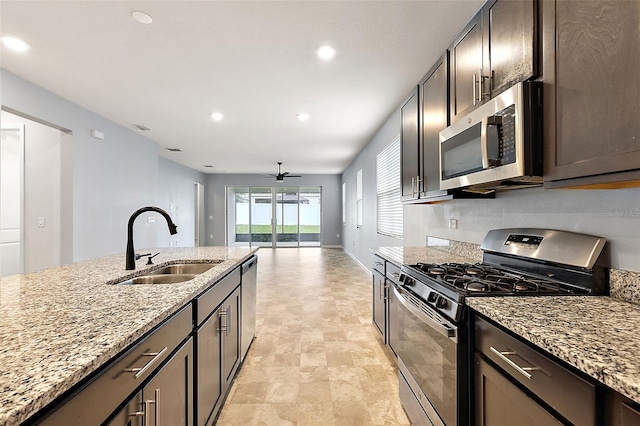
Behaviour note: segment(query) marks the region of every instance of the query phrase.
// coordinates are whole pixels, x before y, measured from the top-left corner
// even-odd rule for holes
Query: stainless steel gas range
[[[529,228],[512,228],[489,231],[482,244],[483,256],[482,262],[477,264],[430,264],[420,263],[403,266],[399,285],[394,285],[393,291],[401,306],[399,310],[397,351],[399,368],[400,396],[403,406],[415,425],[472,425],[470,388],[472,330],[465,301],[468,297],[599,295],[608,294],[608,271],[605,239],[571,232]]]

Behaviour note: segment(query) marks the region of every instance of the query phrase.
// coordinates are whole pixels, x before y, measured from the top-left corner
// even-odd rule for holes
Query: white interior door
[[[24,195],[24,125],[6,125],[1,128],[0,137],[0,276],[6,276],[24,273],[24,234],[23,217]]]

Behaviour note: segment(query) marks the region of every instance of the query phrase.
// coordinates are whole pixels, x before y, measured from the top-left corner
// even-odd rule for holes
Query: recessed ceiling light
[[[214,168],[214,166],[209,164],[208,165],[204,165],[205,168]]]
[[[3,45],[12,50],[18,52],[22,52],[26,51],[30,49],[30,45],[18,38],[5,36],[6,37],[1,37]]]
[[[332,46],[326,45],[324,45],[319,47],[316,51],[317,55],[322,59],[324,60],[328,60],[332,58],[335,55],[336,51]]]
[[[172,152],[181,152],[183,151],[179,148],[165,148],[168,150]]]
[[[139,22],[144,24],[148,24],[152,23],[153,20],[151,16],[144,12],[140,11],[133,11],[131,14],[134,19]]]
[[[224,116],[224,115],[218,112],[215,112],[210,114],[211,118],[216,121],[221,121]]]
[[[308,120],[310,117],[310,115],[306,113],[300,113],[295,116],[299,119],[297,120],[303,121],[303,122]]]

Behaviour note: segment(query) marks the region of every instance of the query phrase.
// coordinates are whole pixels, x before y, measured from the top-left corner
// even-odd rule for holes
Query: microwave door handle
[[[442,335],[456,342],[457,342],[457,327],[451,325],[438,322],[426,315],[407,301],[403,295],[404,291],[396,286],[393,286],[393,290],[398,301],[409,311],[423,322]]]
[[[482,120],[481,131],[481,148],[482,162],[482,166],[484,170],[488,169],[490,167],[489,162],[488,154],[487,131],[488,121],[488,117],[484,116]]]

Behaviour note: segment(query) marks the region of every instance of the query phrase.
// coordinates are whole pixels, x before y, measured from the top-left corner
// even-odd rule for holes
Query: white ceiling
[[[292,173],[341,173],[357,155],[481,4],[481,0],[413,1],[20,1],[1,0],[0,36],[19,36],[32,46],[28,52],[18,54],[2,47],[1,67],[159,143],[162,156],[207,173],[275,173],[277,161],[284,161],[283,169]],[[335,47],[338,52],[331,61],[321,61],[314,51],[325,42]],[[150,25],[141,24],[130,17],[133,10],[142,10],[154,18]],[[224,120],[215,123],[208,115],[216,110],[224,114]],[[296,114],[304,111],[312,116],[305,122],[297,121]],[[147,125],[152,131],[138,131],[133,124]],[[184,151],[176,154],[165,149],[176,147]]]

